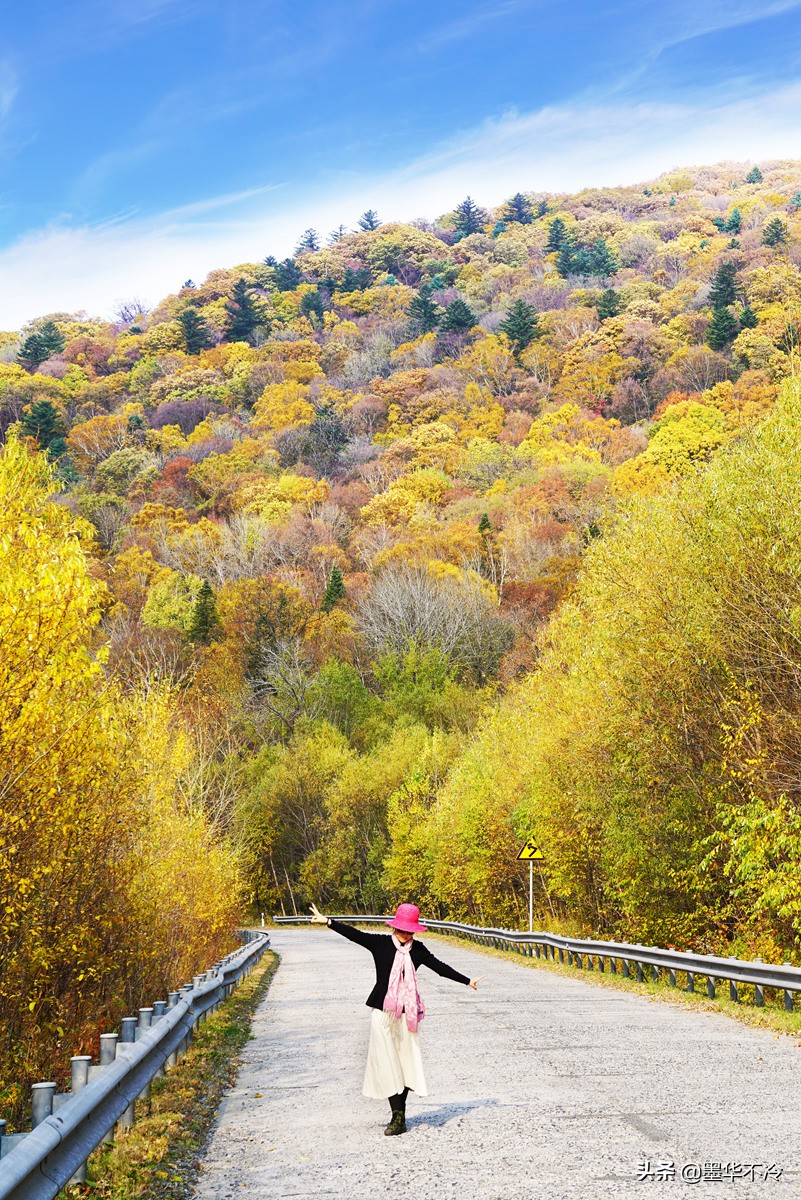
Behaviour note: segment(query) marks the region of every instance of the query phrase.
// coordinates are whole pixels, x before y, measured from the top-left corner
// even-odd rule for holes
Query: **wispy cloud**
[[[509,111],[466,131],[392,173],[331,183],[312,198],[292,186],[254,188],[208,197],[149,219],[120,220],[102,227],[50,227],[28,235],[0,255],[0,328],[16,328],[25,320],[48,311],[85,309],[108,315],[118,299],[137,294],[155,302],[191,276],[199,280],[212,268],[289,253],[300,231],[309,225],[325,231],[344,222],[351,225],[366,207],[376,208],[384,220],[440,215],[469,193],[485,204],[496,204],[516,190],[570,191],[585,186],[641,182],[675,166],[735,160],[801,159],[801,136],[797,116],[801,102],[801,83],[716,105],[705,98],[682,104],[593,104],[586,100],[527,113]]]
[[[678,24],[679,32],[676,41],[686,40],[739,27],[778,16],[801,8],[800,0],[717,0],[713,2],[700,3],[696,0],[683,0],[671,6],[669,25]]]
[[[508,17],[512,17],[524,9],[542,6],[548,0],[497,0],[497,3],[485,3],[457,19],[447,22],[432,30],[419,40],[417,47],[419,51],[426,53],[440,49],[446,45],[472,37]]]

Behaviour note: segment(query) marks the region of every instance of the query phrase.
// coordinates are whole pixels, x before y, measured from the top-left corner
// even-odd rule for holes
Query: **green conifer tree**
[[[525,196],[518,192],[504,205],[503,217],[506,221],[515,222],[526,225],[531,224],[534,218],[531,201]]]
[[[376,212],[371,209],[367,209],[361,216],[358,221],[358,225],[359,229],[366,232],[375,230],[379,228],[381,223]]]
[[[45,361],[53,355],[61,352],[65,344],[64,338],[53,321],[49,319],[30,333],[23,342],[18,354],[18,358],[21,364],[29,370],[34,370]]]
[[[602,321],[616,316],[622,311],[622,302],[617,291],[611,288],[605,290],[601,295],[596,305],[598,316]]]
[[[220,625],[214,594],[208,582],[204,581],[199,590],[194,602],[187,630],[187,639],[194,644],[207,644],[212,640]]]
[[[741,329],[754,328],[758,326],[758,318],[756,312],[746,303],[740,313],[739,321]]]
[[[261,305],[244,279],[240,277],[234,284],[230,300],[226,302],[225,308],[228,318],[226,337],[227,341],[247,341],[256,329],[268,322]]]
[[[468,236],[481,230],[488,220],[488,215],[486,211],[475,203],[469,195],[465,200],[458,204],[454,210],[454,228],[458,239]]]
[[[518,299],[511,304],[503,321],[498,327],[500,331],[506,335],[513,347],[515,355],[519,356],[539,334],[538,321],[538,315],[534,306],[522,299]]]
[[[739,328],[737,320],[728,308],[722,307],[715,307],[713,316],[707,329],[706,340],[708,346],[714,350],[724,350],[737,335]]]
[[[725,231],[736,235],[740,233],[742,228],[742,214],[740,209],[735,207],[729,217],[725,224]]]
[[[546,248],[548,252],[555,252],[559,251],[565,242],[569,240],[565,223],[560,217],[556,217],[552,221],[549,228]]]
[[[341,286],[338,290],[345,292],[363,290],[371,285],[372,281],[372,275],[368,268],[362,268],[354,269],[348,266],[345,270]]]
[[[558,251],[556,264],[558,273],[565,279],[572,274],[579,273],[582,263],[577,247],[572,238],[566,237],[561,243]]]
[[[66,443],[64,439],[65,425],[61,414],[52,402],[46,399],[40,399],[33,402],[25,412],[20,423],[25,434],[35,439],[41,449],[51,452],[51,457],[58,457],[66,451]]]
[[[457,297],[447,308],[441,324],[441,329],[446,332],[463,332],[473,327],[476,323],[476,316],[464,300]]]
[[[483,537],[489,535],[493,532],[493,528],[487,512],[483,512],[479,521],[478,530],[479,534]]]
[[[322,324],[325,310],[325,304],[323,296],[317,288],[313,291],[305,292],[300,303],[300,309],[301,313],[309,318],[315,328]]]
[[[777,215],[764,225],[761,241],[763,245],[771,247],[783,246],[787,239],[787,231],[784,223]]]
[[[288,258],[279,263],[273,256],[267,256],[264,260],[264,264],[272,268],[276,288],[280,291],[292,291],[301,283],[302,275],[293,258]]]
[[[603,238],[597,238],[589,249],[588,256],[589,273],[604,277],[615,274],[618,269],[617,261]]]
[[[322,612],[330,613],[334,607],[336,603],[346,595],[346,590],[341,571],[338,565],[334,564],[332,567],[322,600],[321,605]]]
[[[444,314],[442,308],[431,299],[432,289],[430,285],[423,285],[419,290],[418,294],[413,297],[409,307],[409,317],[414,327],[424,333],[433,332],[439,325]]]
[[[756,166],[749,171],[750,172],[746,175],[745,182],[751,184],[755,184],[763,182],[763,176],[761,170]]]
[[[295,257],[306,252],[314,252],[320,250],[320,245],[319,236],[316,230],[312,228],[307,228],[301,236],[295,250]]]
[[[189,306],[178,315],[177,320],[182,329],[187,353],[191,355],[196,355],[213,344],[213,340],[208,325],[196,308]]]
[[[736,279],[736,275],[740,264],[734,260],[729,259],[720,263],[713,279],[709,295],[710,304],[716,308],[724,308],[735,303],[739,291]]]

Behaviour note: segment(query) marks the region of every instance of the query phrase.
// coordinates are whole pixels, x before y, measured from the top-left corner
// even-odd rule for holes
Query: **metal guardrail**
[[[66,1184],[84,1182],[86,1158],[101,1142],[113,1140],[114,1125],[125,1129],[133,1123],[136,1100],[148,1100],[151,1081],[173,1066],[191,1043],[194,1028],[216,1010],[260,960],[269,943],[269,935],[249,930],[240,932],[245,944],[168,998],[140,1010],[138,1016],[122,1019],[120,1032],[101,1035],[100,1063],[92,1066],[90,1056],[72,1057],[72,1091],[59,1095],[53,1082],[33,1084],[33,1127],[31,1133],[5,1135],[5,1122],[0,1122],[0,1200],[52,1200]]]
[[[646,968],[650,969],[650,979],[655,982],[660,979],[660,972],[667,971],[670,986],[677,986],[677,973],[687,974],[686,990],[694,993],[696,977],[706,978],[707,995],[714,999],[718,983],[729,982],[729,1000],[740,1001],[739,985],[751,985],[754,989],[756,1006],[763,1006],[765,988],[783,993],[784,1008],[792,1012],[795,992],[801,992],[801,969],[788,963],[778,965],[764,964],[760,958],[749,961],[625,943],[569,938],[543,931],[527,932],[469,925],[457,922],[424,919],[426,927],[434,931],[462,936],[477,943],[515,951],[529,957],[543,958],[584,969],[617,974],[619,967],[622,977],[644,981]],[[359,924],[382,923],[388,919],[383,916],[354,914],[344,915],[327,914],[336,919]],[[312,918],[304,916],[291,917],[275,916],[276,924],[310,923]]]

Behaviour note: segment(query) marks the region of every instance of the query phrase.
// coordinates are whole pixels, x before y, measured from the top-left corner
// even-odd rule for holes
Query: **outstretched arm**
[[[312,914],[311,923],[326,925],[337,933],[354,942],[372,950],[373,946],[379,935],[373,934],[357,929],[352,926],[325,916],[312,903],[311,908]]]

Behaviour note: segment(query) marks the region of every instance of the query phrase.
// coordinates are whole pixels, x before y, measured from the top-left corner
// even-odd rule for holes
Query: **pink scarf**
[[[419,994],[415,969],[411,957],[412,940],[402,944],[393,933],[392,939],[396,952],[390,976],[389,985],[382,1008],[399,1019],[405,1014],[408,1029],[412,1032],[416,1032],[420,1021],[425,1016],[425,1008]]]

